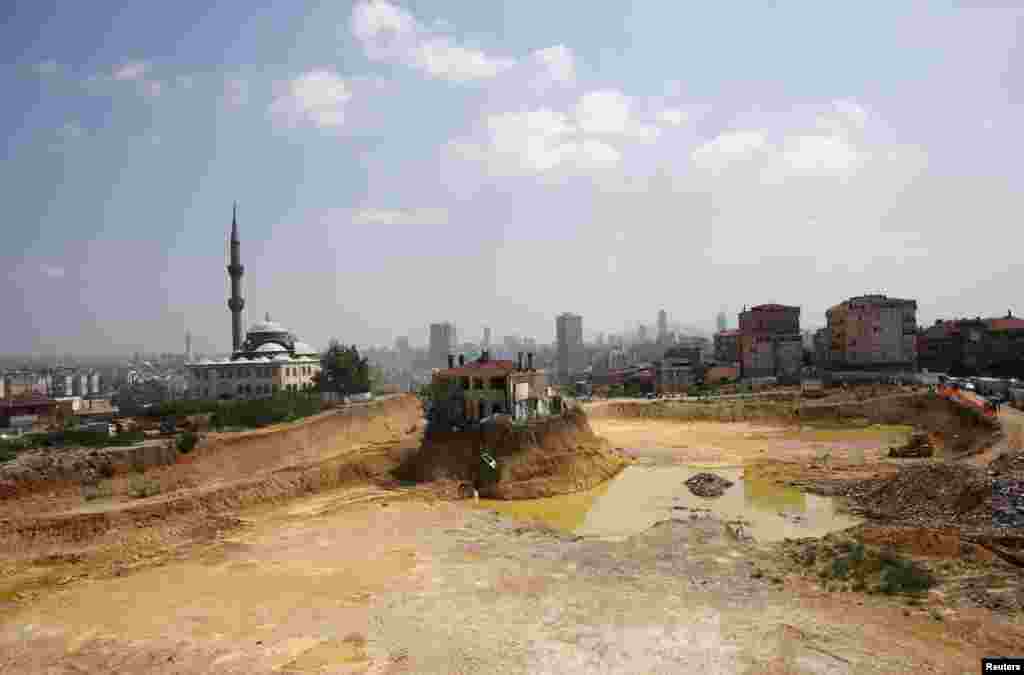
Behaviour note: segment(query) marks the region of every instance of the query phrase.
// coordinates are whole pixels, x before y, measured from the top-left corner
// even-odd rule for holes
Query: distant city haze
[[[1020,255],[1024,247],[1024,133],[1024,11],[1003,3],[770,4],[537,2],[276,3],[265,9],[187,1],[115,7],[87,3],[16,3],[0,28],[4,101],[4,241],[0,256],[8,281],[0,286],[0,354],[77,354],[184,353],[186,331],[197,355],[231,351],[228,239],[236,199],[242,265],[243,331],[267,313],[319,350],[335,337],[348,344],[427,346],[433,322],[458,326],[460,340],[502,342],[510,334],[554,345],[557,315],[582,315],[585,340],[644,329],[657,338],[659,309],[667,312],[667,329],[714,333],[722,310],[730,327],[744,307],[773,302],[800,307],[801,330],[823,327],[826,309],[847,298],[874,293],[917,300],[920,326],[942,318],[1020,315]]]

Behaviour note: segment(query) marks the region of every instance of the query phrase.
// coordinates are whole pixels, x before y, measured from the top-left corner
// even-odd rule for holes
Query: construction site
[[[38,450],[0,466],[0,671],[6,673],[825,673],[976,672],[981,657],[1018,655],[1024,640],[1024,500],[1024,413],[1008,408],[993,416],[924,388],[891,385],[828,390],[812,399],[790,389],[748,400],[571,402],[559,413],[521,424],[499,415],[472,430],[426,432],[421,400],[406,394],[334,408],[302,420],[252,431],[202,432],[196,448],[181,453],[170,440],[112,449]],[[493,479],[480,481],[481,453],[493,460]]]

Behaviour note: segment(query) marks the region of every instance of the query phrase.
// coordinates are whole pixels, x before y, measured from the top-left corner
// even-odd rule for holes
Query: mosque
[[[244,271],[240,257],[240,242],[238,237],[237,208],[234,208],[230,239],[230,263],[227,268],[231,283],[231,296],[227,303],[232,315],[232,341],[233,349],[231,357],[217,360],[203,359],[197,362],[189,360],[186,364],[189,377],[189,391],[192,398],[211,399],[250,399],[268,397],[279,392],[296,392],[314,388],[314,376],[320,369],[320,354],[267,315],[264,320],[255,322],[242,339],[242,312],[245,302],[241,294],[241,282]]]

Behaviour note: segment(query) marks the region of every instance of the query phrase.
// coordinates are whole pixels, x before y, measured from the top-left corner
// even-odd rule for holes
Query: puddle
[[[523,519],[540,521],[552,527],[584,536],[620,540],[644,531],[657,522],[671,518],[688,518],[693,509],[707,509],[718,517],[728,520],[741,519],[749,523],[746,529],[759,542],[781,541],[785,538],[818,537],[859,524],[860,520],[839,511],[834,499],[804,493],[795,488],[780,486],[768,480],[743,480],[741,467],[714,467],[687,465],[652,465],[634,464],[623,470],[615,479],[592,490],[569,495],[533,500],[480,500],[479,506]],[[684,483],[692,475],[709,470],[735,483],[719,498],[703,498],[692,494]]]

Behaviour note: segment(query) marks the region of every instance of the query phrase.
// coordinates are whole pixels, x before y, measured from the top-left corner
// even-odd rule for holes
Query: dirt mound
[[[304,495],[354,484],[376,483],[382,486],[393,484],[390,473],[398,466],[400,459],[397,452],[378,451],[347,458],[339,458],[316,465],[288,467],[262,477],[213,484],[145,499],[119,503],[110,508],[95,512],[83,511],[40,516],[0,519],[0,541],[12,548],[53,544],[89,542],[99,537],[114,536],[120,531],[160,524],[171,518],[185,517],[192,520],[257,504],[278,502]]]
[[[14,460],[0,466],[0,500],[23,496],[51,488],[56,484],[92,484],[116,474],[144,470],[152,467],[173,464],[179,455],[172,442],[166,443],[96,449],[79,448],[73,449],[58,449],[46,448],[23,452]]]
[[[925,432],[914,432],[904,446],[890,449],[889,456],[897,458],[916,458],[931,457],[934,453],[934,448],[930,440],[929,435]]]
[[[0,470],[0,494],[6,515],[51,513],[77,508],[82,502],[82,485],[94,483],[97,473],[114,498],[131,493],[127,473],[141,470],[159,484],[162,493],[200,488],[206,485],[258,479],[276,471],[315,466],[338,457],[395,443],[416,429],[421,420],[421,406],[415,396],[400,396],[333,410],[299,421],[251,431],[205,434],[202,441],[189,454],[179,454],[171,443],[91,451],[55,451],[37,458],[29,452],[23,464],[21,457]]]
[[[726,489],[732,486],[733,482],[712,473],[704,472],[693,475],[684,482],[692,494],[702,497],[719,497],[724,493]]]
[[[557,495],[588,489],[614,476],[628,463],[628,459],[611,448],[591,430],[586,414],[574,409],[561,416],[548,418],[523,426],[514,425],[505,420],[486,425],[477,430],[433,433],[425,439],[417,452],[411,454],[395,474],[401,479],[414,482],[451,480],[473,482],[479,478],[480,453],[485,449],[497,462],[497,482],[482,487],[481,496],[504,499],[522,499]]]
[[[963,464],[939,463],[906,467],[863,497],[866,514],[873,518],[925,525],[937,525],[941,524],[991,526],[992,512],[992,490],[990,482],[983,471]]]

